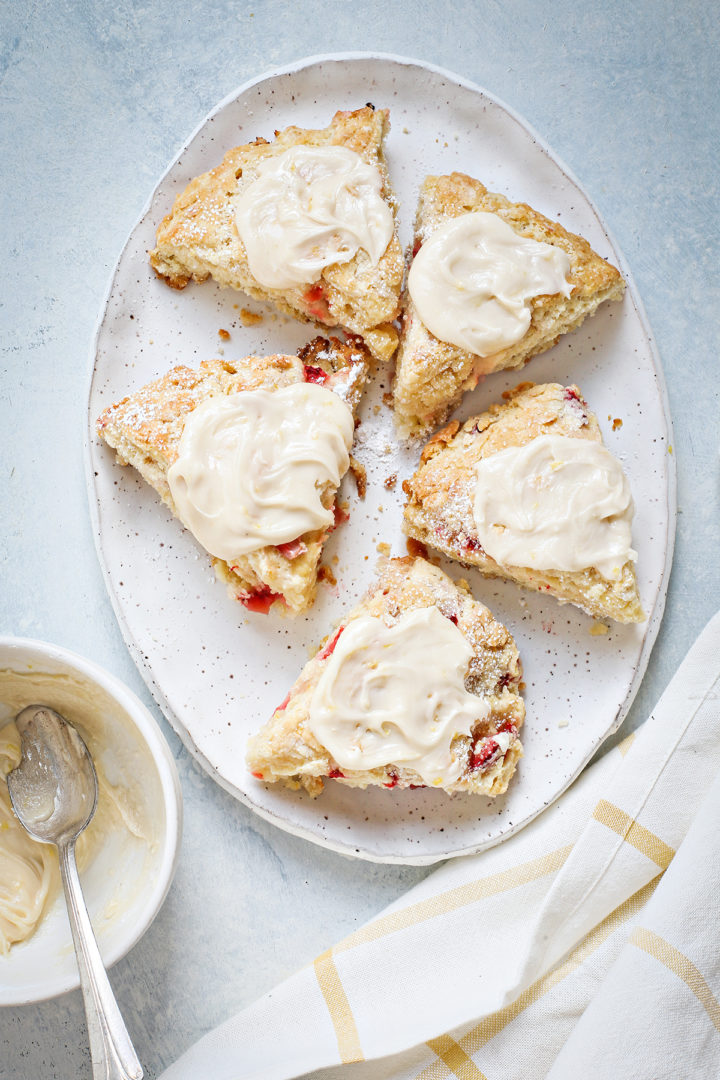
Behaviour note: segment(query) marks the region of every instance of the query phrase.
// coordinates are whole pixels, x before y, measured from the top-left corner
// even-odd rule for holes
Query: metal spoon
[[[92,819],[97,803],[97,777],[89,751],[75,728],[59,714],[45,705],[30,705],[17,714],[16,724],[21,737],[22,758],[18,767],[6,776],[13,810],[29,835],[40,842],[56,844],[85,1006],[94,1080],[141,1080],[143,1073],[118,1007],[101,958],[84,901],[75,859],[75,841]]]

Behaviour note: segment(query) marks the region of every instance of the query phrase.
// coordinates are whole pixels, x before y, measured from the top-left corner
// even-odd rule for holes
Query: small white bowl
[[[163,903],[174,874],[179,851],[182,817],[182,795],[174,761],[159,727],[145,706],[116,678],[93,663],[65,649],[35,640],[0,637],[0,726],[16,714],[19,694],[23,704],[46,703],[73,721],[72,700],[83,702],[83,719],[75,721],[90,750],[100,775],[117,795],[125,816],[115,811],[101,815],[102,793],[95,818],[88,828],[91,856],[81,875],[86,901],[104,962],[109,967],[125,955],[147,930]],[[61,887],[51,899],[35,932],[27,941],[14,945],[6,956],[0,955],[0,1005],[18,1005],[48,999],[79,986],[79,977]],[[22,677],[22,689],[11,686],[6,671]],[[90,830],[103,826],[102,835],[90,836]]]

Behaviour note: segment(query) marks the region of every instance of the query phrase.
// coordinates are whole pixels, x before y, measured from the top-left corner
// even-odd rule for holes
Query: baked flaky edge
[[[413,255],[440,225],[467,212],[481,211],[495,213],[523,237],[552,244],[562,249],[569,257],[571,266],[569,279],[574,288],[569,299],[559,294],[536,297],[533,301],[530,328],[521,340],[496,354],[483,358],[438,339],[423,325],[406,289],[403,299],[403,326],[397,355],[393,395],[398,432],[404,438],[419,436],[438,426],[458,403],[465,392],[474,388],[482,376],[496,371],[522,366],[533,356],[552,347],[562,335],[576,328],[606,300],[621,300],[625,284],[618,270],[595,253],[587,241],[573,234],[524,203],[513,203],[503,196],[489,192],[481,182],[460,173],[444,176],[428,176],[420,191],[416,221]]]
[[[434,436],[423,449],[419,469],[402,485],[407,497],[404,513],[404,529],[409,536],[468,566],[477,567],[484,575],[509,579],[526,588],[550,594],[562,602],[570,602],[597,618],[610,618],[623,624],[645,620],[638,593],[634,564],[628,560],[616,581],[605,580],[594,567],[576,573],[501,566],[483,551],[474,522],[473,504],[477,462],[506,448],[524,445],[540,435],[551,434],[603,442],[596,416],[590,410],[578,387],[555,384],[536,385],[526,382],[502,396],[506,399],[460,426],[456,420]]]
[[[420,776],[408,767],[390,763],[386,767],[360,772],[343,771],[307,727],[310,705],[315,686],[342,630],[355,619],[366,614],[381,618],[388,626],[413,609],[435,606],[458,626],[474,649],[466,678],[466,689],[489,702],[489,718],[478,723],[471,736],[456,736],[451,749],[466,765],[462,776],[445,791],[497,796],[506,790],[523,750],[518,734],[524,720],[524,705],[520,692],[522,670],[518,650],[510,633],[481,602],[473,599],[465,582],[454,583],[448,576],[422,558],[406,557],[380,561],[378,578],[362,601],[342,619],[339,627],[326,639],[317,654],[307,663],[285,699],[259,733],[249,739],[246,759],[249,769],[260,781],[281,782],[292,788],[304,787],[313,797],[319,795],[327,778],[354,788],[378,785],[393,789],[424,785]],[[511,735],[506,753],[491,739],[501,729]],[[484,762],[471,766],[472,759],[479,756]]]
[[[250,272],[245,249],[235,226],[234,199],[241,186],[251,182],[260,162],[298,145],[317,146],[340,145],[351,149],[381,172],[384,197],[396,217],[396,207],[382,147],[389,125],[389,111],[366,106],[354,111],[338,111],[327,128],[315,130],[291,126],[277,133],[271,143],[262,138],[230,150],[218,167],[193,179],[176,199],[170,213],[162,220],[157,230],[156,247],[150,254],[150,262],[156,273],[174,288],[183,289],[190,280],[203,281],[210,276],[220,283],[270,303],[293,317],[331,327],[338,326],[362,337],[373,356],[385,362],[396,350],[398,335],[392,322],[397,318],[405,263],[395,227],[390,245],[375,267],[366,253],[360,250],[350,262],[326,267],[316,281],[294,288],[279,290],[262,287]]]
[[[159,495],[177,517],[166,474],[178,455],[178,446],[187,417],[197,405],[211,396],[226,395],[260,388],[275,389],[311,379],[338,393],[355,414],[364,387],[371,358],[361,338],[352,336],[347,342],[317,337],[296,355],[249,356],[238,360],[216,359],[201,362],[198,371],[182,365],[106,409],[97,421],[97,434],[116,451],[119,464],[131,464]],[[230,594],[254,611],[267,611],[272,605],[294,616],[310,608],[315,596],[318,566],[327,532],[315,530],[299,537],[301,552],[286,558],[277,547],[265,547],[239,558],[232,566],[219,558],[211,558],[217,577],[227,585]],[[336,491],[328,486],[321,495],[325,507],[333,507]]]

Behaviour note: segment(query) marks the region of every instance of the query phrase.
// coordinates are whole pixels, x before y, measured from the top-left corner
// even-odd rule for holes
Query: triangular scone
[[[389,245],[375,266],[362,248],[349,262],[328,265],[309,282],[281,289],[262,286],[251,273],[245,248],[239,236],[235,215],[236,196],[252,183],[259,165],[293,147],[339,146],[351,150],[380,172],[383,198],[395,216],[395,205],[383,153],[383,139],[389,128],[389,112],[368,106],[351,112],[338,112],[326,129],[315,130],[287,127],[271,143],[262,138],[228,151],[219,167],[198,177],[176,198],[172,211],[162,221],[157,232],[156,248],[150,253],[150,262],[157,274],[175,288],[181,289],[191,280],[202,281],[212,276],[216,281],[271,303],[297,319],[313,320],[329,327],[339,326],[363,337],[373,356],[386,361],[397,347],[397,331],[391,324],[398,315],[404,262],[395,227]]]
[[[487,575],[512,580],[526,588],[548,593],[562,601],[573,603],[597,618],[608,617],[622,623],[641,622],[645,618],[639,598],[633,560],[629,559],[617,568],[617,575],[608,581],[595,567],[575,571],[541,570],[515,565],[501,566],[482,549],[475,517],[474,506],[478,464],[511,447],[523,447],[542,436],[563,436],[604,445],[598,423],[576,386],[522,384],[503,396],[507,399],[460,426],[456,420],[434,436],[422,452],[420,468],[402,485],[407,496],[403,525],[408,535]]]
[[[335,338],[317,338],[296,355],[251,356],[240,360],[216,359],[202,362],[198,371],[181,365],[105,410],[97,422],[98,434],[116,451],[119,463],[133,465],[177,516],[166,474],[177,459],[180,441],[188,417],[197,406],[214,396],[231,396],[252,390],[275,390],[303,382],[320,384],[333,391],[355,412],[366,380],[369,356],[361,338],[351,338],[346,344]],[[212,558],[217,577],[227,583],[229,592],[251,610],[266,613],[275,602],[293,615],[306,610],[313,602],[322,547],[329,530],[308,532],[280,546],[265,546],[234,559],[231,565],[219,558]],[[327,484],[321,493],[322,505],[332,510],[337,489]]]
[[[594,252],[588,242],[522,203],[512,203],[502,195],[489,193],[482,183],[463,174],[455,173],[443,177],[428,176],[421,187],[416,221],[413,257],[437,229],[461,215],[476,211],[495,214],[521,237],[550,244],[562,250],[569,257],[571,294],[567,298],[561,293],[537,296],[531,302],[531,322],[525,334],[517,342],[491,355],[481,356],[440,340],[424,326],[406,288],[401,339],[396,359],[394,405],[399,432],[404,437],[420,435],[441,423],[466,391],[473,389],[482,375],[523,365],[533,356],[553,346],[561,335],[579,326],[605,300],[622,298],[624,283],[619,272]]]
[[[505,792],[523,750],[517,734],[524,720],[524,704],[520,696],[521,666],[515,641],[484,605],[472,598],[464,582],[457,583],[422,558],[382,559],[378,579],[361,603],[349,612],[312,658],[264,728],[248,742],[247,763],[254,776],[266,782],[282,782],[293,788],[303,787],[313,796],[319,795],[327,778],[356,788],[379,784],[389,789],[432,785],[446,790],[495,796]],[[357,718],[344,710],[342,686],[330,686],[329,699],[352,742],[363,745],[373,724],[377,733],[392,738],[398,729],[384,710],[388,702],[395,702],[400,726],[422,714],[426,699],[434,698],[435,704],[419,724],[425,737],[449,701],[451,678],[437,661],[441,638],[450,635],[450,652],[457,662],[457,646],[463,651],[454,675],[469,703],[463,733],[451,726],[440,748],[452,760],[452,782],[429,779],[422,759],[387,760],[367,768],[342,766],[311,729],[325,700],[324,681],[348,662],[339,643],[348,642],[362,624],[379,627],[381,656],[379,663],[369,651],[348,652],[358,666],[348,671]],[[394,629],[405,620],[419,618],[433,623],[428,647],[418,666],[416,655],[399,645],[398,666],[383,671],[383,659]],[[415,651],[424,649],[422,637],[415,641]]]

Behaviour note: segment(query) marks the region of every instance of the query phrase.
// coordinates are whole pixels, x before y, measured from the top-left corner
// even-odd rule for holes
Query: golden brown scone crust
[[[394,404],[399,432],[405,438],[421,434],[442,422],[467,390],[473,389],[482,375],[523,365],[533,356],[551,347],[561,335],[577,327],[606,299],[621,299],[625,285],[619,272],[594,252],[586,240],[569,232],[524,203],[513,203],[501,195],[488,192],[482,183],[461,173],[454,173],[447,176],[427,177],[421,188],[417,213],[414,252],[440,225],[467,212],[481,211],[495,213],[523,237],[552,244],[562,249],[570,259],[573,290],[569,298],[559,295],[536,297],[532,303],[532,319],[528,331],[520,341],[493,355],[483,358],[439,340],[423,325],[407,292],[403,299],[403,328],[396,360]]]
[[[474,522],[473,505],[476,463],[508,447],[524,445],[540,435],[555,434],[603,442],[597,420],[576,386],[521,384],[503,397],[507,400],[461,426],[455,421],[434,436],[422,451],[420,468],[402,485],[407,496],[403,525],[408,535],[467,565],[475,566],[485,575],[510,579],[529,589],[549,593],[563,602],[571,602],[597,618],[608,617],[623,623],[643,621],[645,617],[639,599],[633,562],[627,561],[617,581],[607,581],[593,568],[577,572],[543,571],[520,567],[501,567],[481,547]]]
[[[315,146],[342,145],[358,153],[368,163],[378,168],[382,177],[384,195],[392,210],[396,209],[383,153],[383,139],[389,128],[389,111],[365,107],[353,112],[337,112],[328,128],[316,130],[287,127],[271,143],[261,138],[228,151],[219,167],[192,180],[157,229],[156,247],[150,254],[150,262],[156,273],[174,288],[183,289],[190,280],[202,281],[211,276],[222,285],[238,289],[261,300],[268,300],[285,312],[304,321],[314,320],[326,326],[339,326],[363,337],[372,354],[380,360],[390,359],[397,345],[397,332],[391,324],[398,315],[404,265],[402,252],[396,232],[376,267],[362,250],[348,263],[328,266],[314,283],[285,290],[269,289],[259,284],[249,271],[245,249],[235,226],[234,199],[241,187],[251,182],[261,161],[298,145]]]
[[[473,599],[464,582],[457,583],[422,558],[401,558],[381,561],[378,579],[361,603],[345,616],[337,630],[326,638],[322,648],[306,665],[285,699],[262,730],[248,741],[247,765],[256,778],[271,782],[280,781],[293,788],[303,787],[313,796],[319,795],[327,777],[349,786],[382,785],[389,788],[424,785],[420,776],[407,766],[392,765],[364,772],[343,772],[306,726],[312,695],[336,639],[349,622],[365,614],[381,618],[392,626],[406,611],[434,605],[457,625],[474,649],[466,679],[467,690],[487,699],[491,710],[487,720],[479,722],[472,736],[457,736],[452,745],[458,758],[468,763],[460,779],[446,790],[495,796],[505,792],[523,750],[517,733],[524,721],[524,704],[519,692],[522,671],[516,644],[507,629],[479,602]],[[490,741],[499,729],[510,733],[510,743],[504,755]]]
[[[97,422],[97,432],[116,452],[119,463],[132,465],[152,485],[173,513],[177,514],[167,481],[167,472],[177,458],[180,439],[187,417],[197,405],[211,396],[228,395],[259,388],[274,389],[305,381],[306,365],[327,374],[324,385],[338,393],[355,413],[363,391],[370,357],[360,337],[343,342],[336,338],[317,338],[302,349],[298,356],[279,355],[203,361],[197,371],[181,365],[105,410]],[[307,609],[314,599],[319,559],[327,533],[315,530],[299,538],[306,549],[293,558],[287,558],[275,547],[265,547],[241,557],[233,566],[218,558],[211,559],[217,576],[227,584],[231,594],[258,611],[273,602],[272,593],[284,596],[287,611],[294,615]],[[335,491],[328,488],[321,497],[327,507],[333,506]]]

